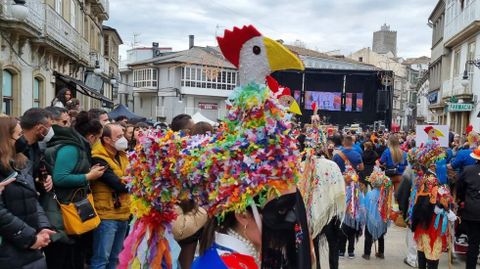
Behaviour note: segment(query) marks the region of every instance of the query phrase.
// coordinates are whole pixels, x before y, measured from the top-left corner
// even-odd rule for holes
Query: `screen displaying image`
[[[315,102],[317,103],[317,107],[319,110],[336,111],[341,111],[341,92],[325,92],[309,91],[305,91],[305,109],[312,110],[312,103]]]
[[[345,111],[356,112],[361,112],[363,108],[363,93],[348,93],[346,94]]]
[[[297,104],[300,104],[300,100],[301,92],[302,91],[296,90],[294,92],[294,99],[296,100]]]

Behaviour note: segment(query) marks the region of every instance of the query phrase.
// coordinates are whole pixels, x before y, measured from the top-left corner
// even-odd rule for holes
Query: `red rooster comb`
[[[225,30],[223,37],[217,37],[218,44],[225,58],[238,68],[239,66],[240,51],[245,42],[249,40],[254,37],[261,36],[260,32],[256,28],[251,25],[247,26],[243,26],[243,28],[234,27],[233,31]]]
[[[433,129],[433,127],[432,126],[428,126],[424,128],[424,131],[428,134],[429,131]]]
[[[473,131],[473,127],[471,124],[467,126],[466,131],[466,135],[467,135],[471,132]]]
[[[316,115],[317,113],[317,106],[316,102],[312,102],[311,108],[312,106],[313,114]]]
[[[291,92],[290,88],[283,86],[280,85],[273,77],[269,75],[269,76],[266,77],[267,84],[270,89],[273,93],[277,94],[278,98],[282,96],[291,96]]]

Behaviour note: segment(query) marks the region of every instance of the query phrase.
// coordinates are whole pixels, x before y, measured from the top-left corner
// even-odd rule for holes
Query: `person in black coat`
[[[3,117],[0,121],[0,182],[14,174],[15,181],[5,186],[0,195],[0,235],[1,239],[0,248],[0,268],[17,269],[46,269],[46,264],[42,249],[50,243],[50,235],[55,233],[48,228],[50,228],[50,224],[41,207],[38,202],[38,196],[32,176],[28,174],[31,164],[23,154],[16,154],[15,146],[16,142],[20,137],[21,130],[20,126],[15,118]]]
[[[476,268],[477,258],[479,253],[480,237],[480,181],[479,177],[480,173],[480,146],[469,155],[477,161],[475,165],[466,166],[457,183],[457,197],[464,206],[462,213],[462,218],[467,227],[468,245],[466,264],[466,269],[472,269]]]
[[[379,156],[376,151],[374,151],[373,147],[373,143],[369,142],[365,142],[363,145],[364,147],[364,151],[362,155],[362,157],[364,164],[365,168],[363,172],[362,173],[362,179],[365,180],[373,171],[376,161],[377,160]]]

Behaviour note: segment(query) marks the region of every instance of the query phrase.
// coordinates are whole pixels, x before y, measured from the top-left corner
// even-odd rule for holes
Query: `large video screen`
[[[312,103],[316,101],[317,109],[321,110],[334,111],[341,111],[341,92],[325,92],[309,91],[305,91],[305,109],[312,110]]]
[[[345,111],[356,112],[362,112],[363,106],[363,93],[347,93],[346,96],[346,102]]]

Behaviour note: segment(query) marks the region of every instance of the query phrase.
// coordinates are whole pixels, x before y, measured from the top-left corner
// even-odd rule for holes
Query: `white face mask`
[[[48,133],[46,134],[41,142],[46,143],[48,143],[53,137],[55,133],[54,132],[54,131],[52,127],[50,127]]]
[[[115,142],[115,146],[114,144],[116,150],[119,151],[125,151],[128,147],[128,142],[126,138],[124,137],[123,137],[119,139]]]

